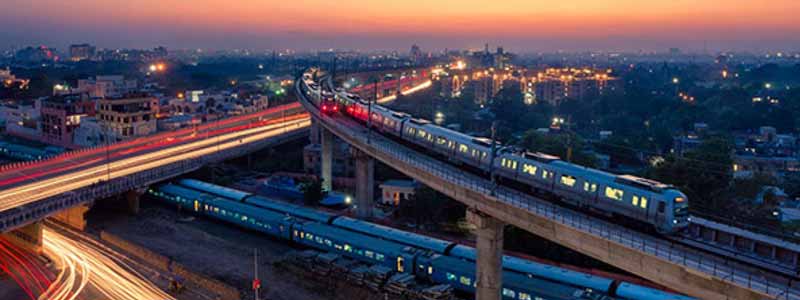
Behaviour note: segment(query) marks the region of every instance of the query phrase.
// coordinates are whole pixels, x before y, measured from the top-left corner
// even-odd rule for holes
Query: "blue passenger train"
[[[474,282],[474,264],[476,256],[474,248],[355,219],[319,211],[292,204],[275,201],[248,193],[192,179],[179,180],[178,185],[170,184],[151,192],[162,198],[177,202],[186,208],[200,213],[218,217],[218,213],[213,211],[220,201],[228,201],[249,212],[268,215],[273,219],[283,218],[284,223],[277,225],[260,221],[271,226],[280,226],[278,232],[266,232],[277,237],[288,239],[290,234],[287,230],[292,229],[291,239],[307,246],[334,252],[370,263],[379,263],[399,272],[411,272],[422,278],[427,278],[435,282],[449,283],[459,290],[472,293],[473,288],[462,282]],[[668,293],[646,287],[529,261],[510,256],[503,256],[504,278],[510,278],[504,282],[504,294],[517,296],[504,299],[524,299],[533,294],[533,299],[603,299],[586,297],[604,295],[625,299],[658,300],[691,298]],[[515,286],[518,279],[523,280],[523,285],[536,281],[540,281],[568,287],[574,292],[583,296],[571,298],[536,298],[542,292],[528,291]],[[456,279],[444,273],[436,273],[453,267],[449,265],[461,265],[461,271],[449,273],[457,274]],[[235,224],[244,217],[259,223],[260,219],[250,219],[249,215],[234,215],[232,219],[224,219]],[[211,201],[212,213],[207,213],[202,201]],[[443,265],[441,270],[431,263],[422,263],[431,260]],[[531,283],[531,289],[540,290],[541,283]],[[246,226],[251,229],[264,231],[258,227]],[[228,213],[233,208],[226,205]]]

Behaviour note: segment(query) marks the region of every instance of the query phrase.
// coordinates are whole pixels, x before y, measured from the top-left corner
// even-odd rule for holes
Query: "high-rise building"
[[[95,47],[91,45],[87,44],[79,44],[75,45],[70,45],[70,59],[76,62],[84,60],[89,60],[95,58]]]
[[[423,58],[423,54],[419,46],[415,44],[411,46],[410,54],[410,58],[413,64],[420,64]]]
[[[98,118],[102,127],[108,132],[112,139],[121,140],[148,135],[156,132],[157,128],[156,114],[158,110],[158,99],[144,94],[129,94],[121,97],[101,99],[99,102]]]

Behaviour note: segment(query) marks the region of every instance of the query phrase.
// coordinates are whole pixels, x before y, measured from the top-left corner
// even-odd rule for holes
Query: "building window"
[[[623,192],[622,190],[609,187],[606,187],[605,192],[606,197],[616,200],[621,201],[623,198]]]

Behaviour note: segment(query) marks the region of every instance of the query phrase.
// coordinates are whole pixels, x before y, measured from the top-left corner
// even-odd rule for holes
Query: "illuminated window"
[[[344,251],[351,252],[352,252],[353,248],[349,244],[345,244],[344,247]]]
[[[641,197],[640,202],[640,206],[641,208],[645,208],[646,210],[647,206],[648,200],[646,197]]]
[[[606,187],[605,192],[606,197],[616,200],[621,201],[623,198],[623,192],[622,190],[609,187]]]
[[[342,245],[336,244],[334,244],[334,248],[341,251],[342,249],[343,251],[343,249]]]
[[[519,295],[519,299],[522,300],[531,300],[531,296],[529,294],[522,292],[520,292]]]
[[[365,256],[369,258],[374,258],[374,252],[367,250],[365,252]]]
[[[332,241],[328,239],[325,239],[325,245],[329,247],[332,247]]]
[[[380,253],[376,253],[376,257],[375,255],[376,260],[380,261],[384,261],[385,260],[385,256],[384,255]]]
[[[465,144],[460,144],[459,147],[459,151],[463,153],[467,153],[469,149],[468,146],[464,145]]]
[[[523,167],[523,172],[528,174],[532,176],[535,176],[537,170],[537,166],[528,164],[524,164]]]
[[[447,280],[450,281],[455,281],[457,277],[454,274],[447,272],[446,275]]]
[[[447,140],[441,137],[437,137],[437,143],[438,145],[442,145],[446,143],[447,141]]]
[[[505,288],[503,288],[502,293],[503,296],[507,297],[516,298],[516,294],[515,291]]]
[[[464,285],[469,286],[472,284],[470,278],[463,276],[461,276],[460,279],[460,283]]]
[[[597,191],[597,184],[586,182],[584,182],[584,189],[585,191],[593,193]]]
[[[433,271],[433,267],[432,266],[428,266],[428,274],[431,275],[432,275]]]
[[[542,178],[545,179],[552,179],[553,175],[553,173],[549,171],[543,169],[542,174]]]
[[[404,271],[404,259],[402,256],[398,256],[397,259],[397,271],[401,273],[405,272]]]
[[[567,186],[572,187],[574,186],[576,182],[576,178],[572,176],[566,175],[562,175],[561,178],[561,183]]]

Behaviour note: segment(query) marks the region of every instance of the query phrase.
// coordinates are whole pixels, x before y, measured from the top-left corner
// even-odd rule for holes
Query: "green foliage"
[[[397,212],[400,217],[408,219],[419,225],[434,225],[442,222],[454,224],[466,214],[464,206],[454,201],[432,189],[426,186],[421,186],[410,199],[402,201],[401,202]]]
[[[720,193],[729,187],[732,177],[732,159],[731,155],[733,147],[729,139],[719,137],[715,137],[708,140],[692,151],[685,153],[684,157],[670,156],[662,163],[651,170],[649,176],[663,182],[675,185],[691,199],[692,206],[711,207],[717,207],[720,199]]]
[[[325,196],[325,192],[322,188],[322,180],[315,178],[301,184],[300,188],[303,193],[303,198],[305,205],[312,206],[316,206],[322,201]]]
[[[586,145],[580,137],[572,133],[567,133],[556,135],[546,135],[539,133],[534,130],[529,130],[523,136],[518,145],[532,152],[540,152],[558,156],[567,161],[568,148],[572,147],[571,162],[588,167],[595,167],[595,157],[585,154],[582,150]]]

